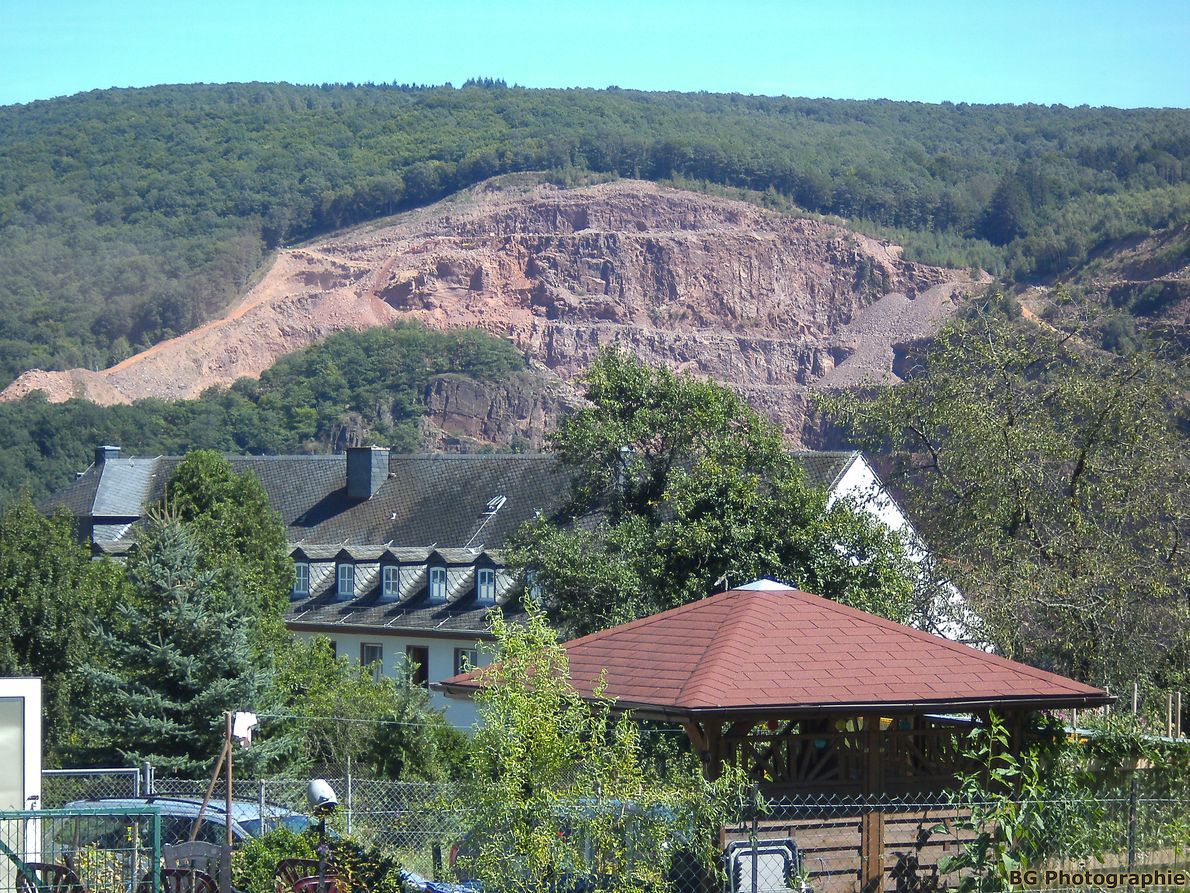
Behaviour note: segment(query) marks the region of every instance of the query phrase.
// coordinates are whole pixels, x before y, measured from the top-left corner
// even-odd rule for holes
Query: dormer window
[[[336,592],[339,599],[348,599],[354,597],[355,581],[355,571],[354,564],[350,562],[340,562],[337,568],[337,587]]]
[[[481,568],[477,571],[476,582],[476,593],[477,601],[481,604],[494,605],[496,594],[496,577],[495,570],[490,568]]]
[[[294,582],[291,595],[295,598],[307,597],[310,593],[310,568],[308,562],[299,560],[294,562]]]
[[[447,588],[447,572],[445,567],[439,566],[429,568],[429,601],[432,603],[444,603],[446,600]]]
[[[384,599],[395,599],[399,596],[400,586],[400,570],[398,565],[392,564],[384,564],[382,569],[381,597]]]

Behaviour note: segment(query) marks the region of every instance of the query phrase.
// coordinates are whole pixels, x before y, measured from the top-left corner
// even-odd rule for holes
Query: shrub
[[[282,826],[247,843],[233,855],[233,886],[247,893],[273,893],[275,871],[281,860],[289,858],[317,859],[318,833],[313,827],[298,833]],[[369,893],[403,893],[404,887],[396,860],[376,848],[369,848],[344,835],[333,834],[328,837],[328,860],[346,880],[352,891],[365,891]]]

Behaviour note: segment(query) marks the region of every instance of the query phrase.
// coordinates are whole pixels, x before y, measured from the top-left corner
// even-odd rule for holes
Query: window
[[[305,561],[295,561],[294,566],[295,578],[292,593],[293,597],[304,597],[309,595],[310,591],[310,572],[309,563]]]
[[[478,653],[477,649],[471,648],[454,648],[454,675],[464,673],[478,666]]]
[[[413,683],[428,688],[429,678],[429,651],[427,646],[406,646],[406,662],[411,672],[410,679]]]
[[[379,680],[382,674],[383,653],[383,649],[380,644],[362,643],[360,647],[360,662],[362,666],[372,667],[374,679]]]
[[[440,566],[429,568],[429,600],[433,603],[442,603],[446,601],[447,576],[446,568]]]
[[[354,564],[347,562],[343,562],[338,565],[337,576],[337,595],[341,599],[354,597]]]
[[[490,568],[482,568],[477,571],[476,584],[476,590],[477,600],[482,604],[486,604],[491,605],[495,603],[496,587],[496,579],[495,570]]]
[[[387,599],[394,599],[399,596],[400,580],[399,567],[396,565],[387,564],[382,566],[382,582],[381,597]]]
[[[526,591],[530,598],[536,602],[540,602],[542,593],[542,589],[536,570],[527,570],[525,574],[525,585]]]

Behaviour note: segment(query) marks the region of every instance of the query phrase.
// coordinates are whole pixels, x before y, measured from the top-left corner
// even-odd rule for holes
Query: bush
[[[233,887],[248,893],[273,893],[275,871],[281,860],[289,858],[317,859],[318,833],[312,826],[299,833],[282,826],[247,843],[233,855]],[[405,888],[400,875],[400,867],[395,860],[377,849],[366,847],[349,837],[334,833],[327,839],[330,850],[328,860],[347,881],[352,891],[365,891],[369,893],[403,893]]]

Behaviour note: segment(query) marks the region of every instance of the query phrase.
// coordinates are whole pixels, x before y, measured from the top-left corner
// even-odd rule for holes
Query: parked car
[[[72,801],[64,808],[93,810],[105,807],[124,809],[156,807],[161,814],[161,841],[164,846],[189,841],[194,824],[202,807],[202,800],[159,796],[133,798],[102,798]],[[301,832],[312,823],[306,815],[266,802],[262,816],[259,802],[237,800],[232,803],[232,830],[233,846],[284,825],[294,832]],[[63,830],[76,838],[74,845],[98,842],[116,844],[128,840],[127,826],[135,820],[134,816],[88,816],[83,822],[66,825]],[[196,839],[219,844],[226,842],[226,807],[223,801],[207,803]],[[142,828],[142,837],[148,834],[148,828]]]
[[[474,881],[457,884],[448,882],[431,880],[412,871],[402,870],[400,874],[402,882],[409,893],[482,893],[482,887],[479,883]]]

